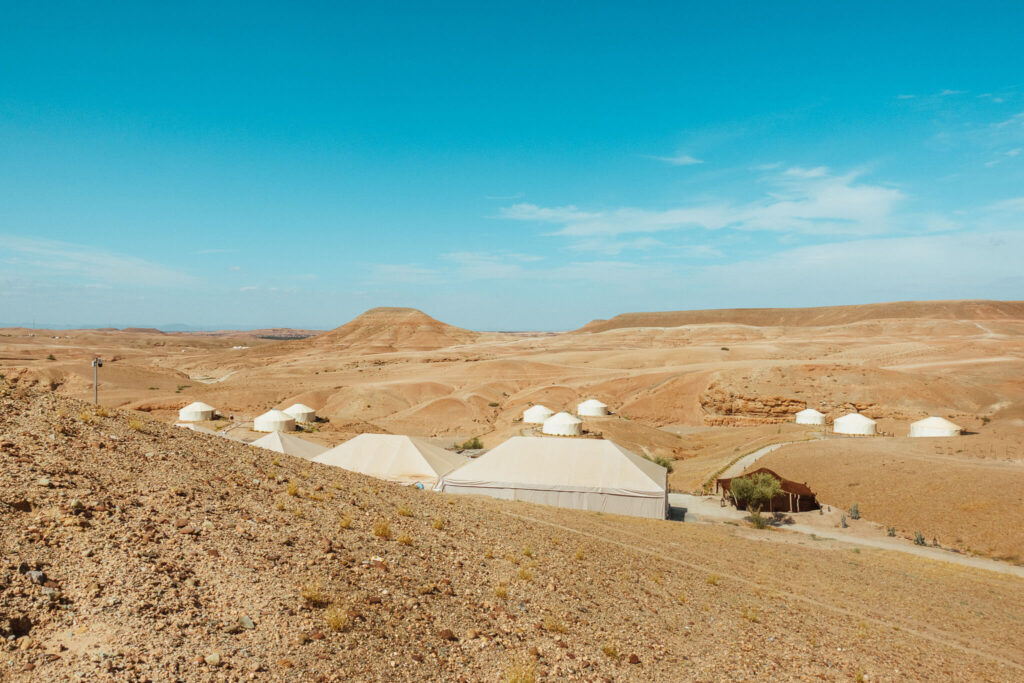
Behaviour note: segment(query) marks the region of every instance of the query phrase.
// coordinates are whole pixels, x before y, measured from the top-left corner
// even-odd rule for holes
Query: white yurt
[[[283,410],[283,412],[294,418],[296,422],[303,423],[312,423],[316,421],[316,411],[308,406],[300,403],[297,403]]]
[[[582,416],[608,416],[608,407],[605,403],[593,398],[578,404],[577,409],[577,415]]]
[[[808,408],[795,414],[795,424],[816,425],[826,425],[826,416],[822,413],[814,409]]]
[[[313,458],[313,462],[334,466],[382,479],[407,485],[421,484],[425,487],[433,488],[441,477],[470,462],[469,458],[453,453],[420,438],[401,435],[362,434]]]
[[[295,419],[291,416],[284,412],[279,410],[271,410],[257,417],[254,421],[254,431],[261,432],[290,431],[295,430]]]
[[[299,437],[277,431],[274,431],[250,443],[250,445],[279,453],[310,460],[327,451],[327,447],[306,440]]]
[[[951,437],[958,436],[962,433],[962,428],[954,423],[941,417],[933,416],[911,423],[909,437]]]
[[[860,435],[876,435],[876,421],[858,413],[851,413],[834,420],[833,425],[833,432],[837,434]]]
[[[506,500],[519,500],[561,507],[659,519],[664,519],[668,510],[667,469],[608,440],[588,439],[569,440],[531,437],[513,437],[501,445],[442,478],[436,489],[447,493],[484,495]]]
[[[537,404],[526,409],[523,413],[523,422],[530,424],[543,424],[549,418],[554,415],[554,411],[541,404]]]
[[[211,406],[205,403],[196,401],[184,407],[179,410],[179,421],[188,422],[194,422],[205,421],[213,419],[215,409]]]
[[[582,421],[576,417],[564,411],[554,415],[543,422],[542,431],[545,434],[559,436],[577,436],[582,434]]]

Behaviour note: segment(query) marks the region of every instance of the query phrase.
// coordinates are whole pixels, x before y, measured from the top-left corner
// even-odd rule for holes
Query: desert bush
[[[495,596],[501,599],[507,599],[509,596],[509,589],[508,584],[504,582],[501,582],[495,586],[493,591]]]
[[[290,480],[287,487],[287,495],[294,497],[299,497],[299,489],[296,481]]]
[[[87,424],[91,424],[94,420],[93,415],[87,411],[84,410],[79,413],[78,418],[81,422],[83,422]]]
[[[920,531],[915,531],[913,540],[915,545],[919,545],[922,546],[927,545],[925,538]]]
[[[730,488],[733,498],[740,504],[745,504],[752,512],[760,513],[764,505],[771,503],[772,499],[781,493],[781,483],[774,477],[766,473],[756,473],[748,476],[733,479]]]
[[[54,355],[52,354],[48,354],[46,358],[47,360],[51,361],[55,361],[56,359]]]
[[[403,504],[397,508],[397,514],[404,517],[408,517],[412,516],[412,512],[408,507]]]
[[[494,556],[493,551],[491,548],[487,548],[484,555],[485,559],[493,559]]]
[[[533,552],[532,548],[528,545],[527,545],[523,547],[522,551],[522,555],[526,557],[532,558],[533,556]]]
[[[144,422],[138,419],[132,418],[128,423],[128,427],[132,430],[138,432],[144,432],[146,431]]]
[[[379,520],[374,524],[373,531],[374,535],[378,537],[386,540],[391,538],[392,534],[389,523],[385,520]]]
[[[518,661],[510,665],[505,674],[504,679],[505,683],[535,683],[536,677],[536,666],[535,662],[529,661]]]
[[[653,462],[665,468],[670,473],[674,472],[674,460],[668,458],[660,457],[654,457]]]
[[[444,529],[445,525],[445,521],[439,518],[435,518],[432,522],[431,526],[436,530],[440,530]]]
[[[347,515],[339,520],[339,529],[347,529],[351,528],[353,521],[351,515]]]
[[[330,629],[335,632],[345,632],[349,627],[350,623],[350,619],[347,613],[341,609],[332,606],[324,614],[325,621]]]
[[[499,405],[499,403],[495,402],[491,402],[487,404],[489,405],[488,406],[493,408],[494,407],[498,407]]]
[[[709,574],[706,580],[707,584],[715,586],[718,585],[720,578],[717,574],[711,573],[713,574]]]
[[[896,535],[896,531],[895,527],[887,527],[887,535],[890,537],[895,537]]]
[[[752,526],[757,529],[763,529],[767,528],[769,522],[769,518],[760,514],[760,512],[755,510],[751,512],[750,519]]]
[[[550,615],[544,619],[543,626],[546,631],[554,633],[566,633],[568,629],[565,623],[559,618],[553,615]]]
[[[850,518],[854,520],[860,519],[859,508],[858,504],[854,503],[850,510]]]
[[[468,450],[475,450],[484,448],[483,442],[478,437],[474,437],[464,442],[458,446],[459,449]]]
[[[105,418],[111,416],[108,410],[102,406],[98,406],[95,410],[95,415],[99,417],[103,417]]]
[[[578,549],[575,555],[575,560],[578,561],[583,561],[585,556],[585,554],[582,548],[581,548],[579,549]]]
[[[319,582],[310,582],[303,585],[300,590],[300,595],[305,601],[308,606],[313,607],[324,607],[329,603],[329,599],[322,586]]]
[[[519,578],[524,581],[529,582],[533,580],[533,573],[527,568],[524,567],[519,569]]]
[[[614,645],[609,643],[602,646],[601,649],[604,654],[608,657],[612,659],[619,659],[619,653],[617,647]]]
[[[847,518],[844,512],[841,516],[841,527],[844,528],[848,528]]]
[[[403,534],[397,538],[397,542],[403,545],[409,546],[413,546],[413,541],[412,537],[407,534]]]

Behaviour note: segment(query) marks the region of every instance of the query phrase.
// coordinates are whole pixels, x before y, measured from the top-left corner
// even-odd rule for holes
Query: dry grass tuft
[[[322,586],[319,582],[310,582],[301,586],[300,595],[310,607],[324,607],[329,603],[329,599]]]
[[[385,520],[379,520],[374,524],[373,531],[374,535],[385,540],[392,538],[392,532],[389,523]]]
[[[522,549],[522,555],[526,557],[531,558],[533,557],[533,552],[532,548],[528,545]]]
[[[559,618],[553,615],[549,615],[543,622],[544,629],[549,632],[563,634],[568,631],[566,624]]]
[[[578,561],[583,561],[585,557],[584,551],[581,547],[580,549],[578,549],[575,555],[575,560]]]
[[[331,607],[323,614],[328,627],[333,631],[339,633],[347,631],[350,626],[350,619],[347,613],[337,607]]]
[[[487,548],[484,555],[485,559],[493,559],[494,556],[493,551],[491,548]]]
[[[432,522],[431,526],[436,530],[440,530],[444,529],[445,525],[445,521],[439,518],[435,518]]]
[[[339,529],[350,529],[353,523],[353,520],[351,515],[347,515],[339,520]]]
[[[78,416],[78,420],[82,422],[87,424],[91,424],[94,420],[93,415],[87,411],[83,409]]]
[[[146,429],[145,423],[137,418],[129,419],[128,426],[131,430],[144,433]]]
[[[520,568],[519,573],[519,578],[524,581],[528,582],[533,580],[533,573],[528,569],[524,568]]]
[[[614,645],[609,643],[602,646],[601,649],[604,654],[608,657],[612,659],[619,659],[619,653],[617,647]]]
[[[413,541],[412,537],[407,534],[403,534],[397,538],[397,542],[403,545],[409,546],[413,546]]]
[[[300,492],[297,484],[294,480],[290,480],[287,487],[287,495],[294,497],[298,497]]]
[[[505,582],[501,582],[495,586],[493,591],[495,596],[501,599],[508,599],[509,595],[509,585]]]
[[[535,683],[536,679],[536,666],[534,662],[530,661],[519,661],[512,664],[506,671],[504,679],[505,683]]]
[[[707,584],[715,586],[718,585],[720,578],[717,574],[711,573],[713,574],[709,574],[706,580]]]
[[[398,515],[405,517],[412,517],[412,512],[408,507],[404,505],[400,505],[397,509]]]
[[[95,410],[95,415],[99,417],[103,417],[105,418],[111,416],[108,410],[102,406],[98,406]]]

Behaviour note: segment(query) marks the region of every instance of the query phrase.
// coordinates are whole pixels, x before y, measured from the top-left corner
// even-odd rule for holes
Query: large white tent
[[[442,476],[470,462],[469,458],[453,453],[420,438],[401,435],[362,434],[313,458],[313,462],[334,466],[386,480],[409,485],[419,483],[432,488]]]
[[[283,433],[278,431],[274,431],[254,441],[250,445],[288,455],[310,460],[327,451],[327,447],[306,440],[299,437]]]
[[[188,422],[194,422],[205,421],[213,419],[215,408],[205,403],[196,401],[184,407],[179,410],[179,421]]]
[[[826,424],[826,416],[822,413],[812,408],[808,408],[795,414],[795,424],[816,425],[822,425]]]
[[[578,404],[577,409],[577,415],[582,416],[604,416],[608,415],[608,406],[604,403],[596,399],[592,398]]]
[[[958,436],[962,433],[962,428],[954,423],[942,417],[933,416],[911,423],[909,437],[949,437]]]
[[[290,431],[295,430],[295,419],[291,416],[279,410],[271,410],[254,419],[254,431],[261,432]]]
[[[296,422],[305,423],[312,423],[316,421],[316,411],[312,408],[301,403],[296,403],[282,411],[291,416]]]
[[[859,435],[873,435],[877,433],[875,421],[865,416],[858,413],[851,413],[833,420],[833,432],[838,434]]]
[[[545,434],[559,436],[577,436],[582,434],[582,421],[569,413],[563,411],[554,415],[543,422],[542,431]]]
[[[513,437],[501,445],[441,479],[438,490],[458,494],[479,494],[507,500],[520,500],[562,507],[660,519],[665,518],[667,510],[667,469],[607,440],[589,439],[568,440],[532,437]]]
[[[523,422],[531,424],[542,424],[555,413],[554,411],[541,404],[537,404],[526,409],[523,414]]]

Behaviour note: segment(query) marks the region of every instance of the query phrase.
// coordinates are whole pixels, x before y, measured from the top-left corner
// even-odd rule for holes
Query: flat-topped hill
[[[375,352],[434,350],[460,344],[471,343],[479,337],[478,333],[441,322],[416,309],[396,307],[379,307],[368,310],[342,326],[318,335],[310,340],[311,344],[323,347],[357,348]]]
[[[1024,301],[963,300],[959,301],[920,301],[806,308],[751,308],[624,313],[607,320],[594,320],[573,333],[601,332],[615,329],[645,327],[676,327],[691,325],[722,323],[766,327],[780,326],[805,327],[841,325],[874,320],[909,319],[952,320],[1024,320]]]

